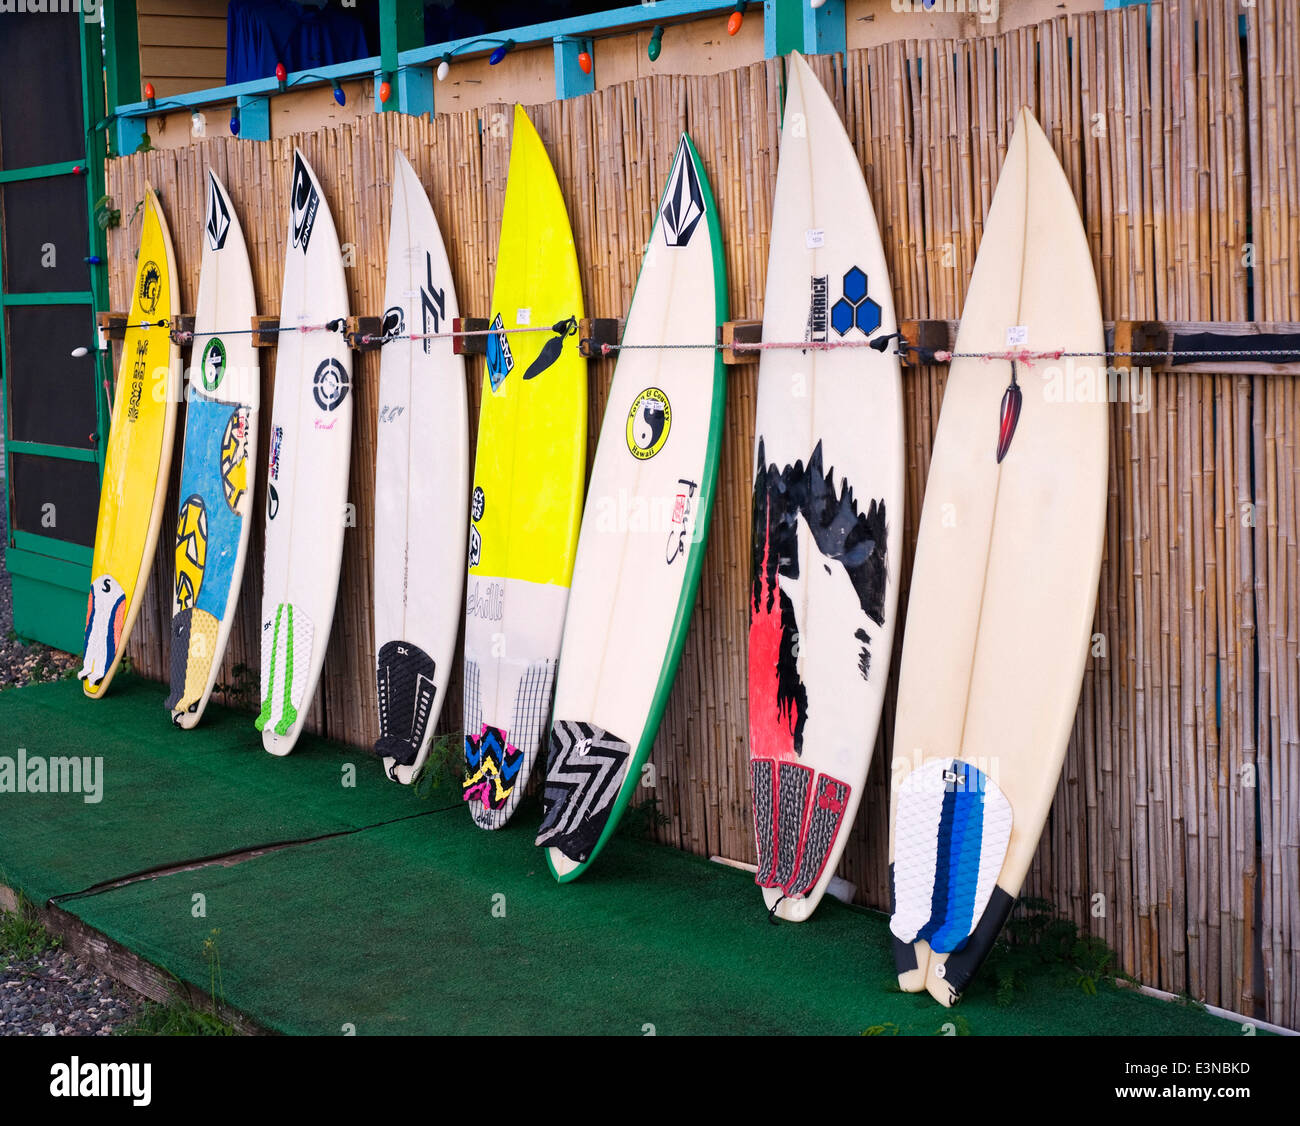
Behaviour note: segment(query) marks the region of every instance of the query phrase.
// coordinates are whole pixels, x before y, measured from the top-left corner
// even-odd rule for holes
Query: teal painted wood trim
[[[792,50],[804,50],[804,13],[808,0],[764,0],[764,37],[765,57],[771,58],[788,54]]]
[[[89,289],[80,291],[62,291],[43,293],[0,293],[0,305],[12,306],[58,305],[84,303],[89,305],[93,303],[93,294]]]
[[[8,293],[0,294],[0,305],[13,306],[57,305],[84,303],[90,305],[93,301],[93,294],[89,289],[80,291],[60,291],[44,293]]]
[[[119,116],[114,119],[111,127],[113,140],[112,149],[115,156],[124,156],[136,152],[147,133],[145,117]]]
[[[85,546],[21,531],[12,531],[13,546],[6,550],[6,567],[12,574],[23,574],[83,590],[88,586],[89,572],[93,559],[93,550]]]
[[[401,52],[423,46],[423,0],[379,0],[380,70],[389,78],[393,95],[386,104],[376,101],[376,112],[397,111],[412,113],[428,112],[424,109],[410,110],[404,106],[403,88],[408,86],[413,95],[419,95],[421,83],[413,76],[408,80],[399,72]],[[427,100],[431,108],[432,97],[430,89]],[[426,100],[417,96],[417,102]]]
[[[242,140],[270,140],[270,122],[269,113],[270,101],[268,97],[252,96],[241,96],[236,100],[240,122],[240,129],[238,135]]]
[[[138,31],[138,18],[136,0],[104,0],[102,12],[103,21],[107,111],[112,113],[117,107],[138,101],[142,96]],[[135,151],[134,147],[126,150],[119,149],[118,153]]]
[[[7,452],[73,461],[93,462],[97,460],[97,452],[95,448],[87,448],[69,447],[37,442],[9,439],[6,444]]]
[[[394,96],[390,98],[389,107],[413,116],[430,115],[434,114],[435,96],[433,71],[426,67],[409,67],[398,70],[393,87]]]
[[[78,568],[79,582],[63,584],[50,581],[45,576],[13,575],[14,631],[23,640],[39,642],[69,653],[80,654],[84,647],[87,594],[90,583],[90,567]]]
[[[85,164],[84,160],[69,161],[17,169],[7,170],[0,169],[0,184],[50,177],[60,175],[71,174],[74,168]]]
[[[83,110],[87,148],[85,155],[87,216],[90,253],[100,258],[100,264],[87,267],[92,299],[86,344],[91,349],[90,390],[96,404],[96,443],[95,458],[101,478],[106,451],[109,426],[108,404],[101,389],[112,374],[112,353],[99,349],[95,313],[108,310],[107,232],[95,221],[95,203],[106,193],[105,166],[108,153],[108,134],[99,127],[106,114],[105,63],[101,26],[83,21],[81,43]]]
[[[591,38],[598,33],[622,29],[631,29],[684,21],[693,17],[731,11],[735,0],[655,0],[642,4],[622,7],[586,15],[499,31],[489,36],[476,36],[423,47],[401,54],[401,66],[436,63],[445,54],[461,54],[474,50],[477,43],[485,54],[499,41],[513,39],[517,48],[552,43],[559,37]]]
[[[805,1],[802,6],[803,24],[803,45],[802,50],[804,54],[831,54],[844,52],[846,48],[846,17],[844,0],[828,0],[820,9],[814,9]]]
[[[595,92],[594,60],[591,74],[584,73],[579,63],[579,55],[584,51],[591,51],[591,43],[584,38],[561,36],[554,39],[554,62],[556,94],[557,101]]]

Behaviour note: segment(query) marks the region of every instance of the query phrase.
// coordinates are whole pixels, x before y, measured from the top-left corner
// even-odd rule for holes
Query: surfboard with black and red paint
[[[918,533],[897,696],[891,825],[892,933],[901,989],[929,992],[945,1006],[957,1002],[993,945],[1022,887],[1050,808],[1075,716],[1094,612],[1103,543],[1108,469],[1108,430],[1103,330],[1094,268],[1073,192],[1046,137],[1027,109],[1020,112],[986,222],[954,351],[975,354],[1029,352],[1031,359],[956,359],[947,378]],[[1059,350],[1082,358],[1041,358]]]
[[[749,648],[749,735],[759,884],[767,907],[785,920],[802,921],[813,913],[833,876],[854,822],[875,744],[891,655],[900,563],[903,493],[903,418],[899,363],[892,350],[863,347],[774,349],[761,352],[756,415]],[[833,104],[802,56],[790,54],[764,313],[763,341],[863,345],[890,337],[897,328],[884,253],[861,167]]]
[[[261,647],[261,709],[255,723],[268,753],[290,754],[301,732],[322,670],[337,597],[344,539],[352,425],[352,360],[342,327],[348,315],[348,295],[338,235],[321,184],[301,151],[294,150],[269,445]]]
[[[464,359],[453,351],[451,339],[427,338],[448,331],[459,311],[447,254],[435,215],[421,181],[403,153],[395,152],[383,330],[388,338],[381,351],[375,485],[374,588],[376,670],[380,733],[374,747],[391,779],[408,785],[424,765],[444,698],[461,620],[469,488],[468,418]]]

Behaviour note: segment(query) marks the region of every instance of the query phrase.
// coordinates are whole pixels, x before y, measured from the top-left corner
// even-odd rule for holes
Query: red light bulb
[[[727,31],[729,36],[735,36],[740,30],[743,20],[743,13],[739,10],[735,10],[730,14],[727,24]]]
[[[155,99],[155,89],[152,82],[146,82],[144,88],[144,93],[147,100],[151,101]]]
[[[380,102],[386,104],[390,98],[391,94],[391,84],[387,81],[383,81],[380,86],[379,91]]]
[[[285,83],[287,76],[287,70],[282,62],[278,62],[275,69],[275,75],[278,82]]]
[[[586,51],[582,51],[578,56],[578,61],[580,68],[584,74],[591,74],[593,65],[591,54]]]

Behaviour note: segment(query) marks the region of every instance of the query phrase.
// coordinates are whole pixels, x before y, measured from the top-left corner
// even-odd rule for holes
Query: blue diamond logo
[[[845,273],[843,280],[843,287],[844,297],[854,305],[858,305],[867,295],[867,277],[861,269],[855,266]]]
[[[854,317],[853,307],[848,301],[841,299],[833,305],[830,318],[832,326],[839,335],[843,336],[853,327]]]
[[[859,330],[868,335],[872,334],[881,325],[881,310],[879,304],[873,299],[867,298],[856,309],[856,324]]]

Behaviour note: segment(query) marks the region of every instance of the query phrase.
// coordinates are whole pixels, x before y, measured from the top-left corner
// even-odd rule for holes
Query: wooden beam
[[[393,91],[387,103],[380,102],[376,94],[376,109],[380,112],[398,111],[414,115],[433,112],[433,76],[428,67],[400,68],[400,54],[424,45],[423,0],[379,0],[380,59],[381,76],[376,80],[376,91],[381,81],[388,80]]]

